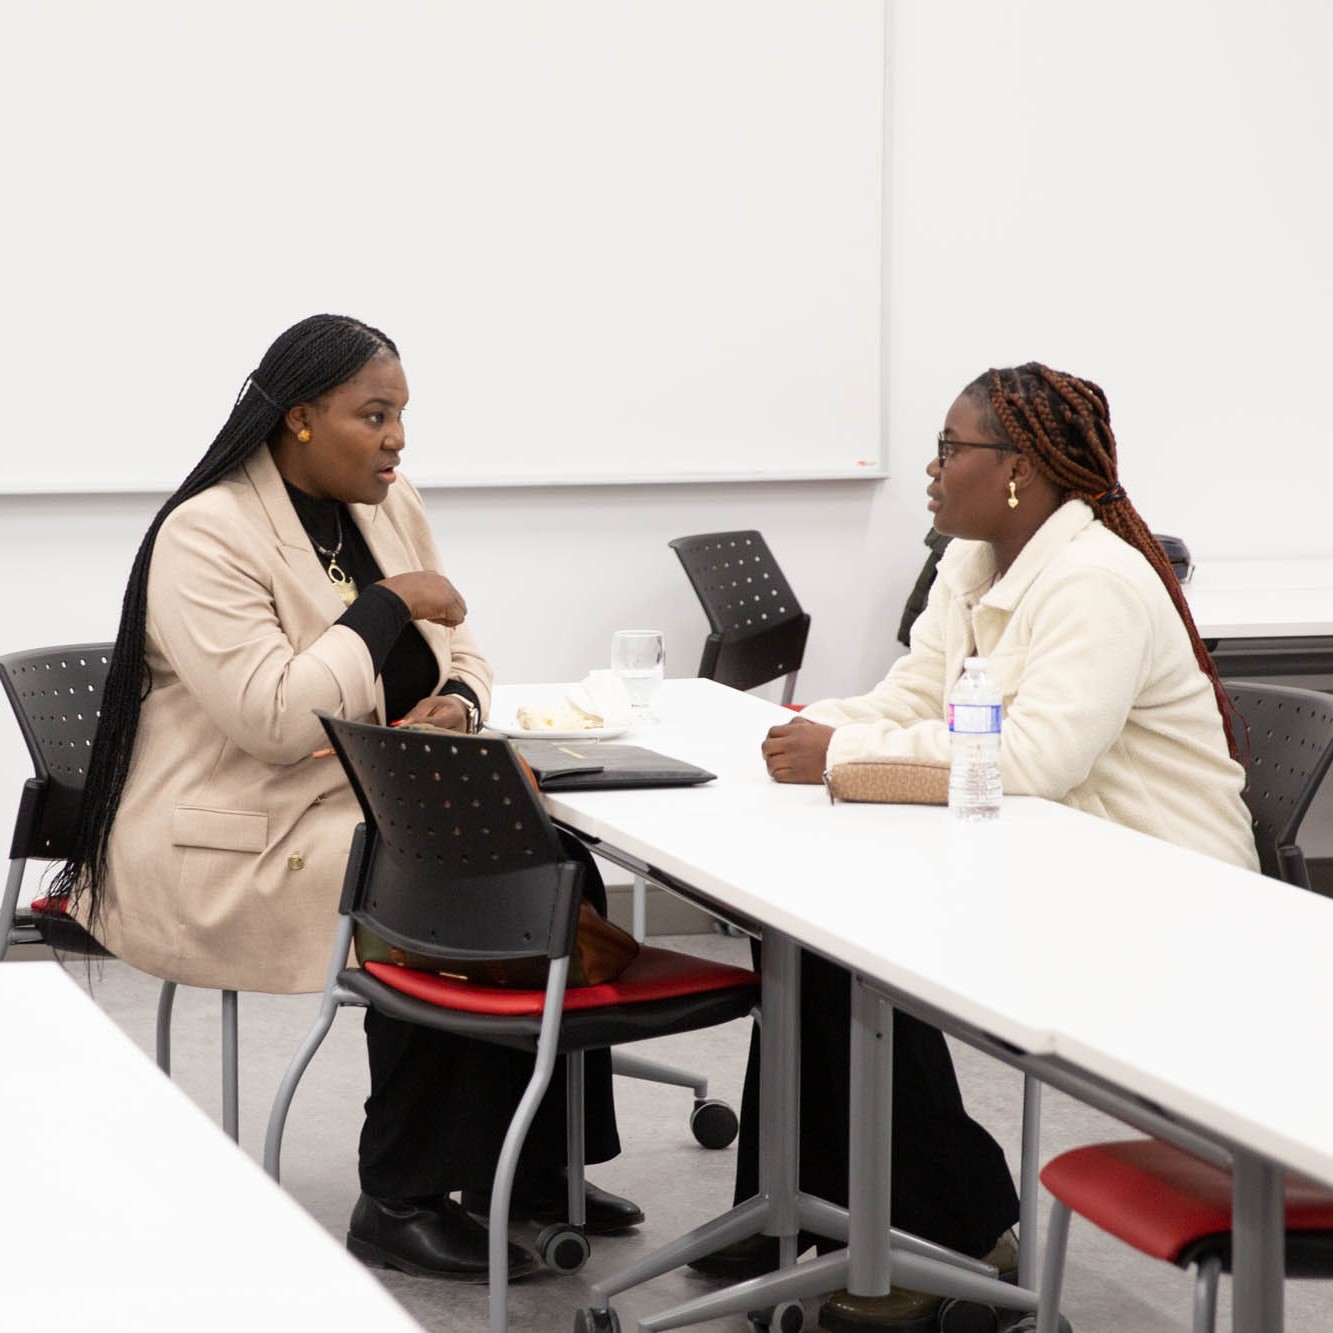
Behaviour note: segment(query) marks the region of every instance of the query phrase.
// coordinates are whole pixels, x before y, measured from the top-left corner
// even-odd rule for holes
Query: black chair
[[[1252,816],[1261,869],[1265,875],[1307,889],[1311,887],[1306,861],[1296,839],[1301,824],[1333,760],[1333,694],[1258,682],[1225,681],[1226,689],[1244,725],[1244,734],[1238,738],[1246,768],[1246,785],[1242,795]]]
[[[495,1174],[490,1205],[490,1328],[497,1333],[507,1328],[507,1226],[514,1176],[522,1144],[551,1078],[557,1053],[567,1053],[569,1222],[543,1231],[537,1246],[547,1266],[559,1272],[578,1272],[590,1251],[583,1232],[582,1051],[706,1027],[748,1015],[758,995],[758,978],[753,972],[646,946],[616,981],[566,990],[569,955],[575,939],[583,867],[567,859],[558,835],[509,743],[492,737],[430,734],[321,717],[366,817],[352,841],[329,972],[317,1020],[294,1057],[275,1096],[265,1146],[265,1169],[277,1180],[286,1116],[299,1081],[341,1006],[371,1006],[396,1019],[536,1052],[534,1072],[508,1129]],[[550,962],[544,991],[498,987],[386,963],[346,964],[356,923],[410,954],[454,962],[544,957]]]
[[[29,860],[63,860],[73,837],[113,645],[98,643],[39,649],[0,656],[0,683],[11,706],[32,759],[35,775],[25,783],[11,843],[9,871],[0,910],[0,961],[13,945],[44,944],[64,954],[108,956],[101,944],[67,913],[65,899],[40,897],[22,912],[16,907]],[[237,993],[222,991],[223,1128],[235,1140],[238,1136]],[[170,1075],[170,1025],[177,983],[164,980],[159,997],[156,1033],[156,1056],[159,1067]]]
[[[751,530],[691,535],[670,541],[705,611],[710,627],[697,674],[745,691],[785,675],[782,703],[790,706],[809,631],[810,615],[804,612],[760,532]]]
[[[1060,1154],[1043,1168],[1040,1178],[1055,1198],[1049,1229],[1036,1330],[1051,1333],[1059,1301],[1070,1218],[1074,1211],[1146,1254],[1185,1267],[1196,1266],[1193,1333],[1212,1333],[1219,1275],[1232,1269],[1232,1178],[1228,1169],[1167,1142],[1151,1138],[1093,1144]],[[1275,685],[1233,681],[1224,683],[1248,734],[1238,739],[1246,766],[1245,800],[1252,817],[1261,868],[1265,875],[1308,890],[1310,884],[1304,857],[1295,840],[1302,820],[1333,761],[1333,697],[1319,692]],[[1333,1191],[1290,1177],[1285,1182],[1287,1273],[1296,1277],[1333,1277]]]

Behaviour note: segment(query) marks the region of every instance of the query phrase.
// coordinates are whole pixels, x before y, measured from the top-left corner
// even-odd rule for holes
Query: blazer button
[[[287,858],[287,866],[289,870],[296,871],[303,869],[305,863],[303,857],[298,853],[294,853]]]

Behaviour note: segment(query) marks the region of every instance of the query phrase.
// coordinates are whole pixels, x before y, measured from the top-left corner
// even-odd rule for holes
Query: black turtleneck
[[[336,622],[353,630],[365,641],[375,670],[384,687],[387,719],[396,720],[433,691],[439,674],[438,663],[421,633],[416,628],[404,601],[378,581],[384,576],[346,507],[337,501],[314,498],[284,481],[289,497],[323,568],[329,561],[318,549],[336,550],[341,529],[342,546],[336,563],[356,584],[360,595]],[[462,681],[448,680],[440,687],[440,694],[457,693],[477,704],[475,692]]]

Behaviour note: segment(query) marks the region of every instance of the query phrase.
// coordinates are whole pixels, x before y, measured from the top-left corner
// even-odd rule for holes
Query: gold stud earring
[[[296,437],[301,444],[309,443],[312,437],[310,430],[304,427],[297,433]],[[1017,502],[1011,500],[1011,504]]]
[[[1009,508],[1013,509],[1017,508],[1019,504],[1019,500],[1016,493],[1016,483],[1012,478],[1008,484],[1009,494],[1007,502]]]

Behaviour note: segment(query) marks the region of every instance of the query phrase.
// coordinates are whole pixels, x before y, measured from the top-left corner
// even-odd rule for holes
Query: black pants
[[[1018,1197],[1000,1145],[966,1112],[943,1034],[911,1016],[895,1011],[893,1035],[893,1094],[890,1216],[895,1226],[977,1258],[986,1254],[1000,1235],[1018,1220]],[[843,1206],[848,1201],[849,1065],[851,982],[847,970],[802,950],[801,959],[801,1046],[799,1179],[802,1190]],[[738,1203],[758,1191],[758,1108],[759,1047],[757,1031],[752,1036],[743,1097],[735,1198]]]
[[[508,1124],[533,1070],[532,1054],[391,1019],[369,1009],[364,1020],[372,1084],[360,1141],[360,1181],[363,1192],[380,1199],[418,1198],[490,1186]],[[585,1160],[593,1164],[615,1157],[620,1150],[612,1093],[609,1051],[585,1053]],[[565,1058],[560,1058],[523,1148],[519,1170],[541,1170],[566,1163]],[[576,839],[563,835],[569,857],[585,862],[583,895],[603,916],[606,911],[606,892],[592,858]]]

